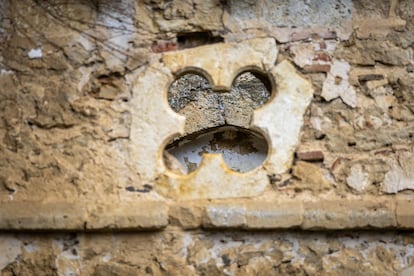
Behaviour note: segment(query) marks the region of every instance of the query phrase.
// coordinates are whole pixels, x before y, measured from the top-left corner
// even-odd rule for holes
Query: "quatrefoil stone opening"
[[[237,43],[219,43],[180,51],[164,53],[161,59],[153,62],[138,77],[133,89],[133,97],[131,102],[132,120],[130,138],[130,153],[141,181],[153,184],[156,191],[164,196],[179,199],[250,197],[261,195],[269,185],[268,175],[285,172],[291,167],[295,148],[298,142],[300,129],[303,123],[303,115],[314,93],[311,84],[297,73],[294,67],[287,61],[276,64],[278,50],[274,39],[265,38],[245,41]],[[246,121],[238,118],[239,122],[213,126],[204,123],[189,124],[189,117],[174,111],[168,100],[168,92],[175,80],[189,72],[196,73],[206,78],[213,91],[231,91],[233,82],[244,72],[260,72],[270,81],[262,83],[271,88],[272,92],[266,104],[259,108],[253,110],[252,114]],[[205,153],[198,166],[184,173],[168,167],[165,161],[165,149],[172,149],[175,140],[208,129],[211,135],[233,137],[239,133],[255,135],[265,140],[267,156],[261,164],[256,167],[245,170],[231,168],[219,153]],[[275,93],[275,83],[277,83],[277,93]],[[219,129],[226,126],[229,129]]]

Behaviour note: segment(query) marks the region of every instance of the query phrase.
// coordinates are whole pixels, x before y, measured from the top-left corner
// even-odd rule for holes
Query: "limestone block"
[[[251,229],[275,229],[297,227],[302,224],[303,214],[303,207],[302,203],[297,201],[287,202],[263,202],[251,201],[246,204],[246,216],[247,224],[246,228]]]
[[[173,225],[177,225],[185,229],[195,229],[200,227],[202,223],[203,208],[197,204],[192,204],[187,202],[183,204],[177,204],[170,206],[169,212],[170,224]]]
[[[135,160],[137,173],[142,181],[155,182],[154,189],[163,195],[178,199],[250,197],[262,194],[269,182],[267,175],[271,173],[282,173],[289,169],[292,163],[294,152],[299,140],[299,134],[303,121],[303,115],[312,98],[313,93],[312,84],[297,74],[293,65],[286,61],[274,66],[278,52],[274,39],[265,38],[245,41],[238,43],[220,43],[174,52],[165,52],[161,63],[156,62],[150,65],[139,77],[133,88],[131,135],[130,152],[131,158]],[[228,168],[220,155],[204,154],[199,168],[190,174],[184,175],[168,170],[163,162],[163,151],[166,144],[175,136],[183,133],[186,118],[173,112],[166,102],[167,91],[173,80],[173,76],[178,76],[186,72],[199,72],[207,78],[215,91],[230,90],[232,83],[238,74],[248,70],[261,72],[268,75],[273,85],[273,96],[269,103],[254,112],[250,128],[264,135],[270,145],[268,157],[262,166],[245,173],[238,173]]]
[[[203,226],[207,228],[235,228],[244,227],[246,224],[246,210],[243,204],[227,203],[221,204],[210,204],[205,207],[205,214],[203,220]]]
[[[254,196],[263,192],[268,182],[267,173],[260,168],[254,170],[247,173],[241,173],[233,171],[228,168],[220,154],[205,154],[199,168],[195,171],[187,175],[178,175],[169,171],[159,178],[156,189],[166,196],[184,199],[207,198],[225,198],[241,196]]]
[[[412,199],[401,199],[397,201],[396,208],[396,214],[398,227],[414,229],[414,200]]]
[[[162,148],[163,143],[175,135],[184,132],[184,122],[185,118],[172,111],[167,104],[166,93],[169,85],[173,80],[172,74],[158,63],[153,66],[148,68],[138,79],[133,91],[133,97],[131,101],[132,108],[131,113],[132,117],[130,139],[130,151],[131,157],[135,160],[136,168],[143,180],[153,179],[164,170],[164,165],[162,161]]]
[[[144,10],[140,13],[146,13],[146,16],[151,17],[152,24],[156,24],[162,32],[174,32],[178,33],[183,32],[194,32],[205,29],[212,30],[218,30],[222,29],[222,7],[215,1],[191,0],[177,0],[179,1],[168,2],[167,4],[159,1],[152,1],[156,3],[163,3],[161,8],[153,9],[144,6],[139,2],[138,10]]]
[[[379,228],[396,227],[396,220],[394,210],[391,202],[384,199],[378,200],[344,200],[330,200],[310,202],[304,202],[304,218],[302,226],[303,229],[338,229],[361,228]]]
[[[203,226],[207,228],[233,228],[256,229],[278,229],[296,227],[301,226],[303,215],[303,208],[301,202],[295,201],[287,202],[237,201],[238,202],[220,203],[214,203],[210,204],[205,207],[205,214],[203,218]]]
[[[22,202],[14,202],[0,203],[0,230],[59,230],[63,229],[68,230],[83,230],[86,219],[86,210],[82,205],[73,203],[63,202]]]
[[[85,226],[86,230],[114,230],[118,229],[127,230],[160,229],[166,227],[168,224],[168,207],[164,202],[148,201],[139,201],[137,202],[128,202],[117,204],[107,204],[91,203],[87,206],[88,216],[87,222]]]
[[[254,112],[252,126],[263,131],[269,139],[271,151],[270,155],[264,165],[269,172],[276,173],[281,173],[287,170],[291,166],[295,149],[299,141],[299,133],[303,123],[303,115],[313,96],[313,89],[311,83],[300,76],[296,71],[293,65],[287,61],[283,61],[271,70],[271,73],[274,77],[277,83],[277,93],[274,99],[260,109]]]
[[[394,161],[391,165],[391,168],[385,175],[384,181],[382,186],[382,190],[387,193],[396,193],[403,190],[407,189],[414,190],[414,156],[412,152],[407,152],[399,156],[399,162]]]
[[[180,72],[191,69],[204,75],[209,80],[213,90],[230,90],[233,82],[237,75],[243,71],[250,69],[254,69],[262,71],[266,71],[273,66],[276,60],[278,52],[274,39],[267,38],[265,39],[256,39],[250,40],[244,43],[222,43],[214,45],[210,45],[174,52],[165,53],[163,57],[164,64],[174,72]]]

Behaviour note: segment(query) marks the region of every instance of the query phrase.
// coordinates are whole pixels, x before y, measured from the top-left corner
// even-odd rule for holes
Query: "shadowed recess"
[[[260,134],[249,129],[254,110],[264,105],[271,98],[271,82],[264,74],[246,72],[239,75],[233,83],[231,92],[213,91],[207,79],[197,74],[185,74],[171,84],[168,94],[168,103],[175,112],[186,117],[185,132],[183,136],[176,138],[166,146],[164,154],[164,161],[168,169],[183,174],[189,173],[197,169],[204,153],[221,153],[228,167],[237,172],[247,172],[261,165],[267,156],[268,148],[266,139]]]
[[[166,152],[164,158],[168,168],[179,173],[189,173],[194,171],[199,167],[204,153],[220,153],[228,167],[233,170],[239,172],[246,172],[254,169],[264,162],[267,156],[268,148],[266,139],[258,133],[238,127],[230,126],[222,126],[191,134],[169,144],[166,148]]]

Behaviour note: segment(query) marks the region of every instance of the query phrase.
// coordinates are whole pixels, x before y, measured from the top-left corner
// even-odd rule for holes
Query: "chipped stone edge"
[[[36,202],[24,201],[22,202],[12,202],[0,203],[0,231],[6,231],[10,230],[17,231],[115,231],[138,230],[159,230],[164,228],[169,224],[168,215],[168,208],[165,202],[160,201],[142,202],[127,202],[108,204],[90,202],[86,203],[78,202],[74,203],[70,202]]]
[[[278,200],[241,199],[208,201],[204,200],[185,201],[168,204],[163,201],[139,202],[125,202],[118,204],[87,203],[51,202],[10,202],[0,203],[0,231],[143,231],[160,231],[168,226],[179,227],[188,230],[201,228],[208,230],[221,229],[262,230],[295,229],[310,231],[343,230],[358,229],[391,229],[414,230],[414,199],[403,196],[390,197],[384,196],[377,197],[363,196],[355,199],[303,199],[299,198]],[[177,207],[185,211],[186,215],[191,215],[191,220],[177,219]]]

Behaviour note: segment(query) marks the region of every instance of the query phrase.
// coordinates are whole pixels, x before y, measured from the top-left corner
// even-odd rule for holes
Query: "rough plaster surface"
[[[61,233],[43,233],[1,234],[1,275],[69,275],[204,274],[252,275],[262,272],[269,274],[360,274],[411,275],[413,270],[412,239],[410,232],[384,232],[382,228],[413,229],[412,168],[414,121],[413,45],[414,41],[414,4],[412,0],[300,1],[131,1],[0,1],[0,204],[2,229],[58,229],[85,231],[85,220],[92,231],[113,229],[114,233],[65,234]],[[211,43],[223,42],[227,45],[242,45],[259,38],[277,42],[277,58],[263,61],[271,67],[290,62],[301,76],[313,85],[314,93],[298,134],[300,138],[293,157],[293,167],[284,174],[270,174],[266,176],[269,183],[261,197],[241,198],[241,203],[221,198],[220,202],[169,200],[158,193],[146,174],[138,174],[137,164],[148,165],[152,174],[165,169],[161,154],[137,159],[132,153],[144,147],[171,141],[169,134],[186,131],[182,118],[166,108],[168,99],[138,95],[134,87],[145,74],[172,82],[176,77],[162,66],[164,53],[190,48],[194,53]],[[137,134],[152,127],[144,124],[133,130],[140,99],[150,101],[154,108],[161,108],[155,116],[156,122],[170,118],[168,129],[158,130],[162,137],[147,135],[147,141],[131,147]],[[167,90],[148,76],[145,91],[157,95]],[[123,229],[160,229],[169,224],[164,231],[148,233],[115,233]],[[202,231],[202,227],[242,228],[250,232]],[[338,69],[338,60],[347,65],[341,81],[332,74]],[[325,229],[324,233],[305,233],[291,229],[299,226],[314,230]],[[280,196],[302,201],[294,206],[281,204]],[[287,232],[271,234],[254,230],[288,228]],[[354,227],[375,227],[381,231],[357,232]],[[215,78],[227,87],[232,80]],[[326,230],[348,228],[346,233]],[[235,219],[231,227],[231,209]],[[326,86],[333,97],[328,99]],[[340,90],[335,89],[342,84],[347,86]]]
[[[60,275],[164,275],[255,275],[259,274],[306,275],[324,274],[343,275],[375,274],[380,275],[408,275],[413,266],[414,249],[413,244],[413,235],[409,233],[384,232],[380,233],[361,232],[317,233],[280,232],[276,233],[248,233],[236,231],[230,233],[208,232],[201,233],[189,231],[182,232],[170,231],[139,234],[132,233],[70,234],[1,234],[1,240],[19,242],[19,258],[11,258],[9,263],[0,270],[3,275],[29,275],[33,274]]]

